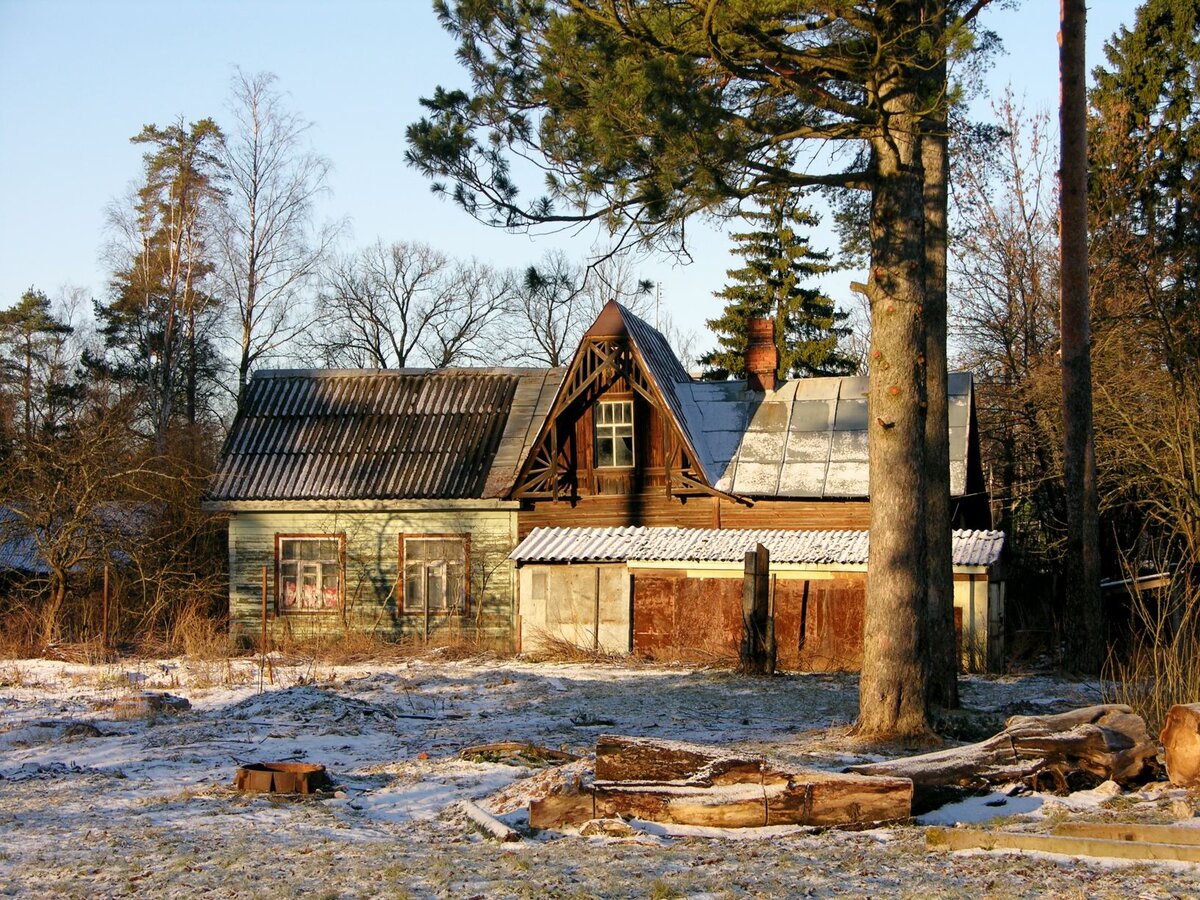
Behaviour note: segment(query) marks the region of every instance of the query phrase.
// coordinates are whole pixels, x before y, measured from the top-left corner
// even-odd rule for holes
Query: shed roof
[[[869,534],[866,530],[808,531],[650,527],[611,527],[607,528],[536,528],[510,553],[510,558],[520,563],[659,561],[684,562],[740,562],[759,542],[768,548],[772,562],[817,565],[835,564],[865,566],[868,558]],[[953,565],[958,566],[989,566],[999,561],[1004,542],[1002,531],[953,531]]]
[[[208,498],[215,501],[290,500],[466,499],[505,496],[564,372],[560,369],[485,368],[481,369],[321,370],[257,371],[228,438]]]

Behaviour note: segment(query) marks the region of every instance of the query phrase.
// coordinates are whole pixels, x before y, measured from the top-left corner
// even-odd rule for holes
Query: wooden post
[[[600,567],[596,565],[595,572],[594,599],[594,619],[593,650],[599,650],[600,645],[599,638],[600,616],[600,594],[601,584]]]
[[[102,653],[106,660],[108,655],[109,645],[109,565],[105,564],[103,571],[102,604]]]
[[[742,671],[748,674],[761,675],[773,674],[775,666],[775,653],[769,567],[769,554],[767,548],[760,543],[755,550],[746,552],[743,589],[743,633],[740,648],[740,663]]]
[[[268,566],[263,566],[261,572],[261,629],[260,648],[262,660],[260,668],[260,693],[263,688],[263,677],[269,666],[268,653]],[[270,671],[270,681],[273,685],[273,671]]]

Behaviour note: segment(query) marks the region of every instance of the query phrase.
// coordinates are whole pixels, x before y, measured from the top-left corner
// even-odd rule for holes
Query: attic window
[[[468,570],[468,538],[463,535],[422,535],[401,537],[403,580],[403,611],[408,613],[451,614],[458,615],[465,614],[468,606],[469,581]]]
[[[597,404],[595,414],[595,467],[632,467],[634,463],[633,404],[631,400],[622,401],[603,401]]]
[[[338,535],[276,535],[278,609],[283,613],[302,612],[315,612],[335,610],[341,606],[344,565],[343,537]]]

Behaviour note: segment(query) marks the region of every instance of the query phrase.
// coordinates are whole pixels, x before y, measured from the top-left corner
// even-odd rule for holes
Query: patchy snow
[[[906,826],[866,832],[819,831],[795,827],[743,830],[701,829],[636,822],[629,837],[544,832],[512,846],[485,840],[462,815],[456,801],[474,799],[511,826],[528,831],[527,802],[557,786],[590,777],[598,720],[612,733],[724,745],[798,766],[836,769],[872,758],[844,736],[857,707],[857,679],[846,675],[785,676],[766,682],[712,670],[427,660],[332,668],[311,662],[277,661],[262,693],[253,660],[201,662],[179,659],[94,667],[46,661],[0,661],[0,895],[291,896],[313,892],[323,896],[665,896],[904,895],[943,897],[971,894],[1170,897],[1200,894],[1198,867],[1108,866],[1091,861],[926,852],[922,827]],[[1047,816],[1122,817],[1167,822],[1190,800],[1176,788],[1152,787],[1127,793],[1098,790],[1064,799],[1038,795],[1005,797],[1007,808],[987,807],[988,797],[938,811],[944,821],[977,821],[974,813],[1021,814],[1022,827],[1043,828]],[[1093,685],[1042,677],[962,680],[964,704],[997,715],[1060,711],[1098,701]],[[330,799],[302,800],[237,794],[229,787],[240,762],[299,761],[326,764],[338,789]],[[580,762],[542,769],[460,759],[462,747],[521,740],[581,755]],[[166,691],[191,701],[191,710],[119,717],[116,702],[144,690]]]

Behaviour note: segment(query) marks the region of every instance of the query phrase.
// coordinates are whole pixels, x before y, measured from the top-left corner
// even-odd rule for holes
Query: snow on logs
[[[1068,778],[1082,774],[1098,779],[1126,783],[1140,779],[1157,754],[1157,747],[1147,730],[1145,721],[1126,705],[1097,705],[1050,716],[1015,716],[1007,719],[1005,730],[982,742],[896,760],[852,766],[849,770],[856,773],[910,778],[915,786],[914,809],[919,815],[967,792],[981,790],[991,785],[1025,781],[1036,787],[1039,778],[1048,774],[1057,790],[1069,790]]]
[[[913,786],[908,778],[870,776],[810,770],[786,771],[755,754],[731,754],[718,748],[680,742],[605,735],[597,740],[595,780],[591,785],[575,784],[530,804],[530,825],[538,829],[578,824],[594,819],[619,817],[685,825],[734,828],[789,824],[812,825],[855,825],[904,819],[910,816]]]
[[[1167,773],[1171,782],[1182,787],[1200,787],[1200,704],[1178,704],[1169,709],[1160,737],[1164,748]]]

